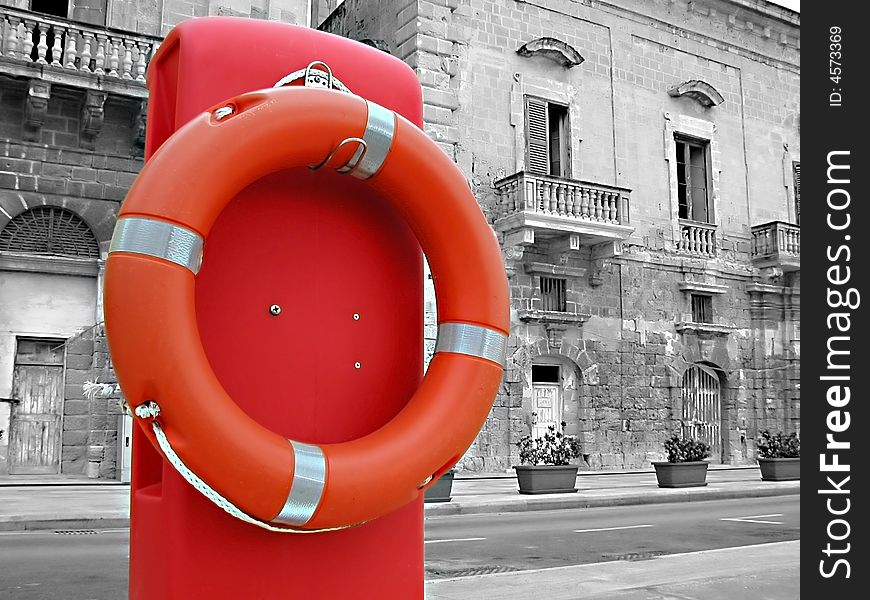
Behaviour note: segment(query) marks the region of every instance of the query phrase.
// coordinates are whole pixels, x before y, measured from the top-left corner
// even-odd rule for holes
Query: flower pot
[[[706,478],[708,463],[703,461],[674,463],[668,462],[652,462],[655,469],[659,487],[668,488],[698,487],[707,485]]]
[[[451,500],[452,485],[454,477],[454,470],[449,470],[442,475],[437,481],[424,491],[424,503],[447,502]]]
[[[578,466],[574,465],[561,466],[545,465],[533,466],[529,465],[518,465],[513,467],[516,471],[519,489],[519,493],[526,494],[570,493],[578,491],[576,487],[575,488]]]
[[[761,473],[761,479],[764,481],[787,481],[800,479],[800,458],[759,458],[757,459]]]

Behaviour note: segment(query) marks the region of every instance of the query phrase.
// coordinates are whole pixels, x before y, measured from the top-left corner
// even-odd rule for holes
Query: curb
[[[667,494],[654,494],[617,497],[586,498],[576,495],[568,497],[564,496],[557,498],[522,498],[505,501],[457,503],[432,503],[425,505],[424,517],[553,510],[560,509],[593,508],[620,506],[674,503],[697,501],[800,495],[800,486],[791,487],[763,488],[748,490],[709,490],[708,488],[675,490]]]
[[[50,480],[46,481],[28,481],[24,482],[5,479],[0,479],[0,488],[17,487],[77,487],[100,488],[129,487],[130,483],[124,483],[113,480],[96,480],[84,481],[72,480],[54,481]]]
[[[0,532],[45,531],[64,530],[99,529],[129,529],[130,517],[82,517],[80,518],[53,518],[43,519],[39,518],[27,519],[0,520]]]
[[[799,495],[801,487],[797,484],[786,487],[762,488],[747,490],[711,490],[707,488],[669,490],[665,493],[589,498],[577,495],[554,497],[518,497],[507,500],[459,503],[455,502],[433,503],[424,504],[424,517],[432,517],[570,509],[675,503],[685,502]],[[129,517],[119,516],[84,516],[76,518],[53,517],[45,518],[0,518],[0,532],[43,531],[85,529],[112,529],[129,527]]]

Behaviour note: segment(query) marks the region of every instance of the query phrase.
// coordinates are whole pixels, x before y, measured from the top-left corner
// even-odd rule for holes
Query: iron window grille
[[[98,243],[90,228],[78,215],[64,208],[48,206],[39,206],[19,214],[10,221],[0,233],[0,251],[53,256],[64,256],[80,258],[99,258],[100,254]]]
[[[542,302],[542,309],[545,311],[566,312],[567,308],[566,289],[566,280],[561,278],[554,278],[541,276],[540,281],[540,286]]]
[[[692,320],[697,323],[712,323],[712,297],[707,295],[693,294],[691,296]]]

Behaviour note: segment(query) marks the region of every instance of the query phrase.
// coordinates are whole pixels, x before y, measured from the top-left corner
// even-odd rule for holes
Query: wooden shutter
[[[527,157],[526,169],[533,173],[545,175],[549,174],[548,128],[547,113],[547,102],[536,98],[526,97],[526,123]]]
[[[800,162],[793,162],[794,191],[794,196],[796,220],[796,224],[800,225]]]

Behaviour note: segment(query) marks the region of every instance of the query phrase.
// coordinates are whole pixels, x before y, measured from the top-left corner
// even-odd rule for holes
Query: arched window
[[[0,233],[0,251],[7,251],[21,253],[82,258],[99,258],[100,254],[99,246],[95,237],[89,226],[77,215],[71,211],[60,207],[40,206],[21,213],[12,219]]]
[[[720,382],[715,370],[707,365],[695,364],[688,368],[683,377],[682,394],[683,405],[682,426],[682,434],[684,438],[698,440],[708,443],[711,447],[711,457],[717,461],[721,456],[721,405]]]

